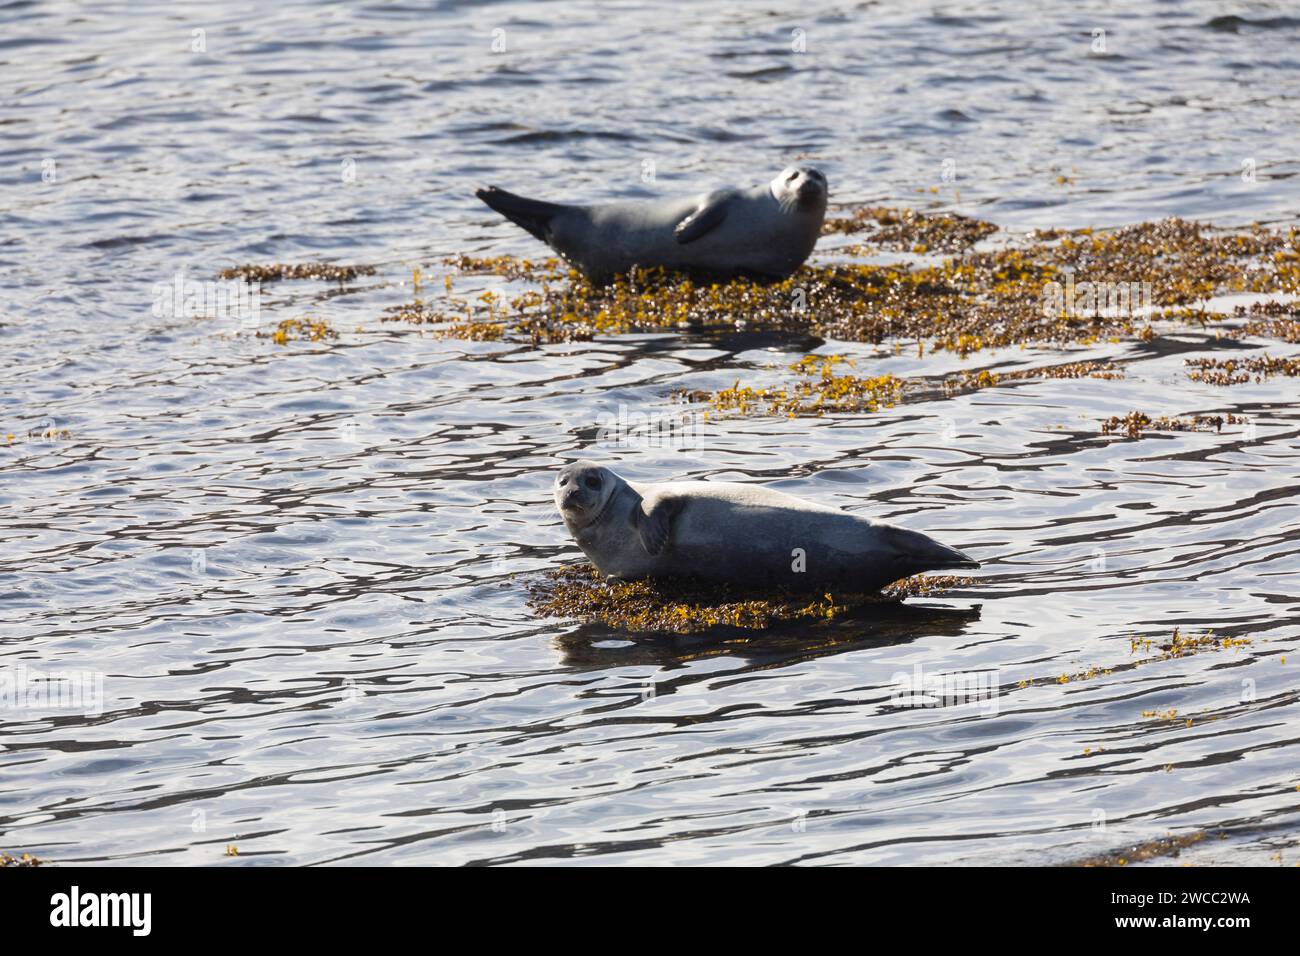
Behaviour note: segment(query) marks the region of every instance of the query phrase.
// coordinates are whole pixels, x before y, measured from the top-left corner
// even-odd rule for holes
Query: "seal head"
[[[576,533],[594,524],[601,516],[623,480],[596,462],[581,460],[565,465],[556,476],[554,490],[555,503],[571,533]]]
[[[798,212],[815,215],[819,220],[824,216],[828,198],[827,182],[824,174],[814,167],[806,165],[797,165],[785,168],[769,185],[772,195],[779,203],[784,213]]]

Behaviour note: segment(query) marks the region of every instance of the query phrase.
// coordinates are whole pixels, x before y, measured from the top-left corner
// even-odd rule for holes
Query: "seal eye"
[[[786,177],[788,181],[793,181],[797,177],[798,173],[797,172],[792,172]]]
[[[595,489],[599,489],[601,482],[599,476],[589,475],[583,480],[587,488],[595,490]]]

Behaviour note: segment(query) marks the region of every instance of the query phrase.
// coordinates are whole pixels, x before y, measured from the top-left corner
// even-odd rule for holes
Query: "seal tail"
[[[554,217],[567,208],[564,205],[526,198],[493,186],[476,190],[475,195],[491,208],[519,226],[541,241],[548,242],[549,226]]]

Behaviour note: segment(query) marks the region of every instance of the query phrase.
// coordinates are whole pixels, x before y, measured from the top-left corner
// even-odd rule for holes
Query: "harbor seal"
[[[626,580],[656,577],[688,578],[753,587],[779,585],[800,591],[835,586],[866,593],[905,577],[925,571],[977,567],[979,562],[918,532],[884,524],[757,485],[707,481],[692,481],[634,484],[594,462],[583,460],[568,464],[556,475],[554,497],[568,531],[604,576]]]
[[[727,188],[689,198],[582,205],[560,204],[522,197],[496,187],[476,190],[476,197],[541,240],[598,284],[635,267],[658,267],[716,278],[744,276],[765,281],[781,280],[793,274],[811,254],[822,228],[828,195],[826,177],[812,166],[790,166],[769,183],[749,189]]]

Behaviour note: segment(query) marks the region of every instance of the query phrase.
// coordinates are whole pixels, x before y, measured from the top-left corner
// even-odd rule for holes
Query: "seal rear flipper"
[[[702,237],[718,227],[726,218],[729,195],[715,196],[708,197],[705,203],[681,221],[674,229],[674,235],[678,244],[688,244]]]
[[[888,532],[887,541],[891,549],[896,551],[899,568],[906,568],[908,575],[935,570],[980,567],[979,562],[960,551],[942,544],[922,533],[905,529],[891,527]]]
[[[565,205],[527,198],[493,186],[476,190],[475,195],[491,208],[524,229],[536,238],[549,244],[549,227],[555,216],[566,209]]]

